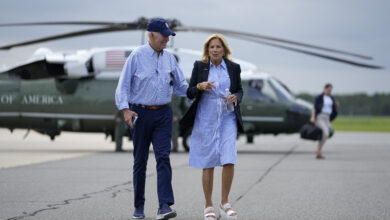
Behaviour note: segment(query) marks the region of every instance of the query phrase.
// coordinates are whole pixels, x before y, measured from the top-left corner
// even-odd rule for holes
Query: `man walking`
[[[186,96],[186,92],[188,85],[178,65],[174,56],[165,50],[170,35],[175,36],[175,34],[170,28],[166,20],[157,18],[151,20],[147,26],[149,41],[148,43],[135,49],[128,58],[123,68],[117,87],[115,96],[117,108],[123,112],[124,118],[132,129],[132,133],[134,149],[133,154],[134,158],[133,171],[134,201],[134,211],[133,218],[142,219],[146,217],[144,213],[146,170],[150,144],[152,142],[156,161],[159,207],[157,215],[157,219],[168,219],[176,217],[176,211],[169,207],[174,204],[174,197],[171,183],[172,177],[172,172],[169,158],[171,147],[172,125],[172,111],[169,105],[173,92],[180,96]]]

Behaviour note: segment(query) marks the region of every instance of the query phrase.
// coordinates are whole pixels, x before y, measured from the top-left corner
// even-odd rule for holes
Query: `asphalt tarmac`
[[[390,219],[390,133],[358,133],[336,132],[335,136],[325,145],[324,154],[326,160],[317,160],[314,156],[316,143],[301,140],[298,135],[256,136],[254,144],[247,144],[243,136],[237,141],[238,159],[230,200],[240,219],[250,220],[289,219]],[[67,219],[121,220],[131,219],[133,208],[132,165],[131,142],[125,141],[125,153],[113,153],[114,144],[99,134],[64,133],[53,143],[48,137],[32,132],[23,140],[26,130],[16,130],[13,135],[7,130],[0,128],[0,219],[62,220]],[[201,170],[188,167],[188,154],[183,152],[171,154],[171,162],[173,170],[173,185],[176,202],[172,207],[177,210],[178,215],[177,219],[203,219],[203,210],[204,202],[201,184]],[[155,159],[152,150],[148,162],[145,211],[146,219],[155,219],[157,208]],[[221,169],[216,167],[213,198],[215,207],[219,204],[221,187]]]

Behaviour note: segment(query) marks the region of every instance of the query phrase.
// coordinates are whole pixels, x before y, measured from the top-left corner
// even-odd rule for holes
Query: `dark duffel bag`
[[[305,124],[300,130],[300,135],[302,139],[312,140],[317,141],[322,139],[322,130],[313,124],[311,123],[307,123],[309,124]]]

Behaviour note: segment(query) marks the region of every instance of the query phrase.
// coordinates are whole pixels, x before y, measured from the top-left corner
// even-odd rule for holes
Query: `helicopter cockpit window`
[[[271,78],[270,81],[275,88],[275,89],[280,97],[284,100],[294,100],[294,96],[288,88],[288,87],[283,84],[279,81],[277,79]]]
[[[251,80],[250,79],[247,93],[250,98],[250,99],[261,102],[266,103],[271,103],[276,101],[277,100],[277,96],[270,85],[269,85],[267,81],[263,79],[257,79],[255,80]]]

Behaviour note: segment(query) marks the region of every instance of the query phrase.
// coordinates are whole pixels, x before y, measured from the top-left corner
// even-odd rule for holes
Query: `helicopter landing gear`
[[[254,143],[254,135],[252,134],[248,134],[247,137],[247,143],[252,143],[250,144]]]
[[[56,136],[60,135],[61,131],[60,130],[44,129],[33,129],[39,133],[44,134],[49,136],[51,141],[54,141]],[[28,133],[26,133],[25,137],[27,137]]]
[[[50,131],[46,133],[49,135],[51,141],[54,141],[56,136],[60,135],[60,131],[58,131],[52,130],[54,131]]]
[[[122,140],[125,132],[125,128],[122,127],[124,127],[122,122],[118,123],[116,123],[115,128],[115,130],[112,136],[113,141],[115,141],[115,151],[118,152],[123,152],[122,145],[123,147],[123,142]]]
[[[189,152],[190,148],[190,142],[191,136],[191,132],[188,132],[182,136],[182,144],[186,152]]]

